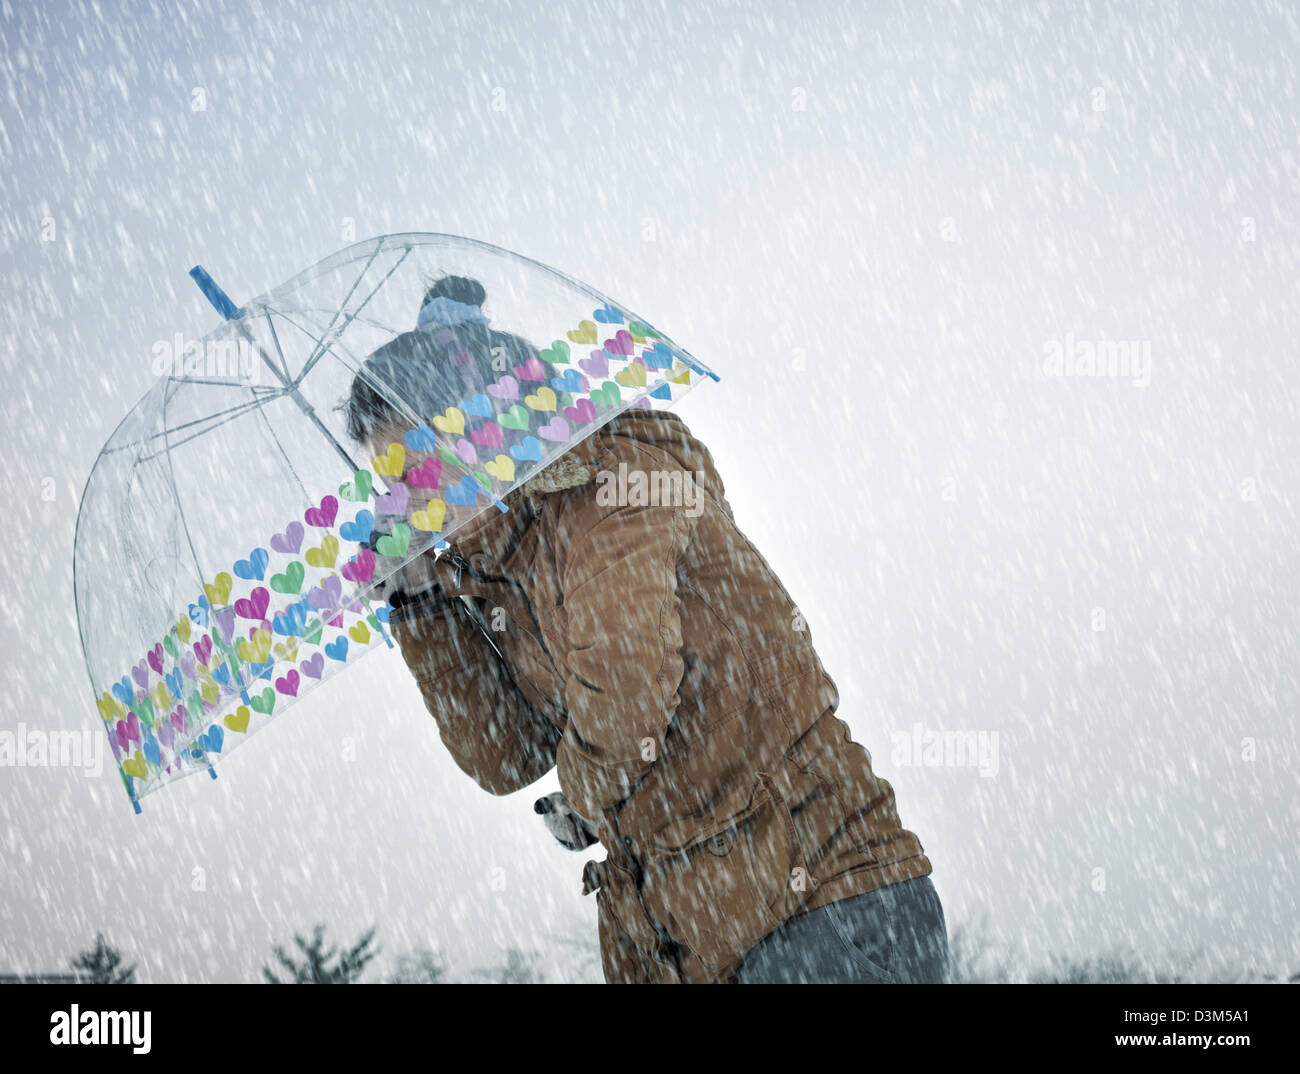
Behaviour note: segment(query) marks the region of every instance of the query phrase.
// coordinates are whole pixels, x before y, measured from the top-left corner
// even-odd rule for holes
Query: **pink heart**
[[[531,356],[523,365],[514,367],[513,373],[522,381],[545,381],[548,376],[546,368],[537,356]]]
[[[609,367],[609,357],[604,350],[592,350],[589,357],[578,362],[580,368],[592,377],[602,378],[607,375]]]
[[[304,674],[316,679],[320,679],[323,673],[324,665],[324,655],[317,651],[310,659],[303,662],[299,665]]]
[[[595,415],[595,409],[589,398],[578,399],[575,405],[564,409],[564,417],[577,424],[584,424],[594,421]]]
[[[185,709],[179,705],[170,715],[171,724],[177,731],[184,732],[187,727],[187,717]]]
[[[513,376],[503,375],[497,383],[487,385],[486,390],[488,394],[496,398],[508,400],[518,398],[518,383]]]
[[[614,338],[605,340],[602,347],[609,355],[631,355],[634,350],[634,342],[631,335],[625,330],[619,330]]]
[[[253,620],[263,620],[266,616],[266,612],[269,602],[269,593],[267,589],[259,586],[253,589],[248,599],[240,599],[235,602],[234,607],[235,612],[242,618]]]
[[[310,508],[305,512],[304,519],[309,525],[320,528],[327,528],[332,526],[336,516],[338,507],[338,501],[333,495],[328,495],[323,498],[319,507]]]
[[[544,439],[559,442],[567,441],[569,434],[569,427],[564,418],[556,416],[549,422],[538,429],[538,435]]]
[[[275,686],[280,692],[290,696],[296,696],[299,686],[300,680],[300,676],[297,670],[291,670],[287,676],[276,679]]]
[[[365,549],[341,568],[341,573],[344,579],[364,584],[369,582],[372,578],[375,566],[375,555],[371,550]]]
[[[156,644],[152,650],[148,653],[147,659],[150,667],[158,674],[162,675],[163,659],[163,649],[161,644]]]
[[[127,751],[130,739],[129,732],[125,722],[119,720],[116,724],[114,729],[116,741],[119,747],[122,751]]]
[[[409,501],[409,491],[406,485],[399,481],[393,485],[389,493],[380,496],[376,499],[375,512],[392,515],[404,515]]]
[[[474,444],[500,449],[503,445],[503,435],[501,427],[497,423],[489,421],[485,423],[481,429],[472,431],[470,437]]]
[[[126,726],[126,733],[128,740],[139,742],[141,741],[140,727],[138,718],[133,711],[129,715]]]
[[[433,458],[428,458],[418,467],[413,469],[406,474],[405,480],[412,488],[437,489],[440,480],[441,462]],[[471,434],[475,437],[479,436],[478,432]]]
[[[287,554],[296,554],[301,544],[305,531],[301,523],[294,521],[287,527],[285,533],[273,535],[270,541],[271,547],[276,551]]]
[[[206,667],[209,666],[209,662],[212,650],[212,642],[210,637],[205,634],[200,641],[194,644],[193,648],[199,662]]]
[[[471,466],[478,461],[477,451],[472,443],[462,438],[457,442],[455,453],[467,466]]]

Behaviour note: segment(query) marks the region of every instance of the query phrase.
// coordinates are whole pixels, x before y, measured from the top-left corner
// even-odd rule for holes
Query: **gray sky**
[[[0,291],[6,388],[0,403],[11,507],[1,527],[9,578],[0,607],[7,687],[0,728],[100,729],[76,641],[70,565],[78,496],[101,443],[149,385],[152,342],[207,331],[216,321],[185,272],[203,262],[238,302],[361,237],[434,230],[487,240],[559,268],[652,319],[723,376],[685,399],[679,412],[714,452],[737,518],[798,600],[853,726],[931,857],[950,926],[986,914],[994,948],[1021,965],[1130,948],[1160,964],[1300,971],[1297,708],[1300,262],[1300,24],[1288,4],[1079,5],[522,3],[510,4],[306,3],[10,6],[0,13]],[[324,920],[341,939],[377,922],[386,959],[420,943],[443,947],[459,966],[497,962],[506,943],[545,952],[552,976],[573,975],[579,955],[557,937],[595,932],[595,903],[579,896],[582,856],[558,848],[530,806],[555,780],[500,800],[479,791],[449,760],[396,654],[374,655],[298,706],[206,777],[167,788],[133,817],[116,777],[60,768],[1,768],[0,970],[55,968],[101,928],[155,981],[251,978],[275,941]],[[1128,341],[1151,363],[1133,376],[1050,376],[1052,345]],[[974,732],[996,750],[996,769],[912,764],[896,739],[917,732]],[[360,757],[344,760],[340,744],[362,720],[370,733]]]

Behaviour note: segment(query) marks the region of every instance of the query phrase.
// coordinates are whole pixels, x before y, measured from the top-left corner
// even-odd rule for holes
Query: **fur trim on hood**
[[[592,466],[581,461],[570,452],[560,456],[526,481],[511,493],[511,497],[518,497],[526,502],[535,513],[541,509],[543,499],[546,495],[586,484],[594,479],[595,472]]]

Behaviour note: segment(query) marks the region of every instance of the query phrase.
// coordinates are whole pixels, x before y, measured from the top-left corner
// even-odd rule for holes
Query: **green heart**
[[[147,697],[142,697],[135,709],[136,713],[140,720],[148,726],[152,728],[155,722],[154,707],[152,701]]]
[[[302,563],[298,561],[293,561],[287,567],[285,573],[273,575],[270,581],[271,588],[277,592],[287,594],[297,594],[300,590],[305,574],[305,569]]]
[[[400,558],[405,556],[411,539],[411,529],[404,524],[397,524],[391,534],[380,537],[375,544],[376,551],[383,556]]]
[[[612,381],[606,381],[601,387],[592,389],[589,394],[592,403],[596,406],[611,406],[618,405],[621,401],[621,392],[617,384]]]
[[[483,487],[487,491],[491,492],[492,488],[492,481],[489,475],[482,471],[474,471],[473,475]]]
[[[323,626],[321,620],[317,619],[308,624],[303,635],[303,639],[306,643],[314,645],[319,643],[322,636]]]
[[[374,614],[367,615],[367,621],[376,633],[382,633],[378,620]]]
[[[196,690],[189,698],[186,703],[187,710],[192,717],[199,718],[203,715],[203,705],[200,693]]]
[[[540,354],[541,360],[552,365],[559,364],[568,364],[570,360],[570,349],[568,344],[561,340],[555,340],[550,348],[541,350]]]
[[[514,404],[510,410],[500,415],[497,419],[498,424],[505,428],[516,430],[527,430],[531,422],[527,411],[521,404]]]
[[[629,322],[628,330],[631,335],[643,338],[661,338],[660,333],[651,328],[647,325],[638,321]]]
[[[165,638],[163,644],[165,650],[174,660],[177,656],[177,644],[174,637],[169,633]]]
[[[458,467],[463,466],[463,461],[450,450],[447,446],[440,444],[436,453],[441,461],[450,465]]]
[[[364,502],[369,499],[373,483],[373,476],[369,470],[358,470],[351,481],[345,483],[339,487],[339,494],[343,499],[354,502]]]
[[[270,714],[273,710],[276,701],[274,689],[268,687],[262,691],[261,696],[254,696],[250,697],[250,707],[261,714]]]

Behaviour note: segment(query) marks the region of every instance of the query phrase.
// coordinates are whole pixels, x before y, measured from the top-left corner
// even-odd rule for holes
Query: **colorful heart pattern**
[[[710,373],[647,324],[607,303],[477,393],[421,423],[290,522],[208,580],[166,634],[95,700],[131,799],[189,771],[211,767],[213,760],[358,655],[391,643],[387,630],[389,607],[368,602],[360,592],[374,580],[382,556],[386,573],[439,537],[450,507],[483,507],[500,499],[597,424],[630,405],[649,405],[649,398],[672,400],[672,386],[689,386]]]

